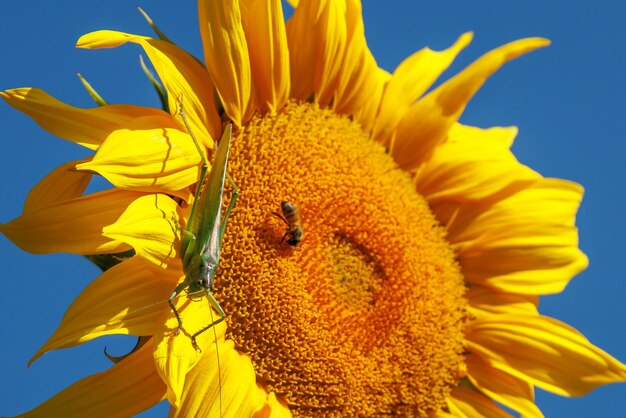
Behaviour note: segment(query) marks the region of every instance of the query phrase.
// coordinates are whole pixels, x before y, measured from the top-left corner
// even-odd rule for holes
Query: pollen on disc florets
[[[453,253],[424,199],[417,194],[409,175],[398,169],[383,147],[368,138],[356,122],[312,104],[291,102],[276,116],[256,116],[234,137],[228,170],[240,189],[239,201],[229,220],[215,292],[228,316],[228,337],[234,340],[238,349],[252,359],[260,384],[282,397],[296,415],[345,416],[403,415],[418,416],[442,407],[463,361],[464,283]],[[282,200],[293,202],[301,211],[304,238],[298,248],[281,241],[287,226],[271,212],[279,211]]]

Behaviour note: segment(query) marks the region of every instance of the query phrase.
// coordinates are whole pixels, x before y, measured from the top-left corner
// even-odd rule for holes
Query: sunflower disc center
[[[365,312],[373,309],[377,293],[381,289],[385,276],[383,268],[377,264],[375,259],[364,246],[359,245],[346,236],[338,233],[333,238],[331,242],[328,262],[333,268],[334,293],[338,302],[344,305],[346,310],[357,312]]]

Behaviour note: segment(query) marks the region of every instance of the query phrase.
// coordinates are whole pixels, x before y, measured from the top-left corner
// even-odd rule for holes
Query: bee
[[[281,207],[282,215],[277,212],[272,212],[273,215],[281,219],[287,226],[286,232],[282,238],[281,243],[289,236],[287,243],[292,246],[298,246],[303,237],[303,231],[300,214],[297,208],[290,201],[281,201]]]

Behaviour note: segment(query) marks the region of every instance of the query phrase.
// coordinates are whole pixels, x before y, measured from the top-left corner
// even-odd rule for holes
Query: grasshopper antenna
[[[221,373],[221,369],[219,351],[219,345],[217,339],[217,334],[214,326],[213,330],[215,345],[217,364],[218,374],[219,396],[219,416],[221,417],[223,416],[222,411],[222,388]],[[211,308],[210,312],[211,322],[214,322],[213,311]]]

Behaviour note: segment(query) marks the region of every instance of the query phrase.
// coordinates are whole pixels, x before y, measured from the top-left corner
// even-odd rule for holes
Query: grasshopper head
[[[214,286],[214,277],[216,269],[214,265],[210,264],[201,264],[200,268],[196,274],[193,274],[193,278],[189,274],[186,279],[189,283],[188,289],[188,293],[195,293],[204,290],[212,291]]]
[[[205,285],[205,280],[201,278],[198,278],[192,281],[191,281],[187,289],[187,292],[191,294],[199,293],[200,292],[206,288]]]

